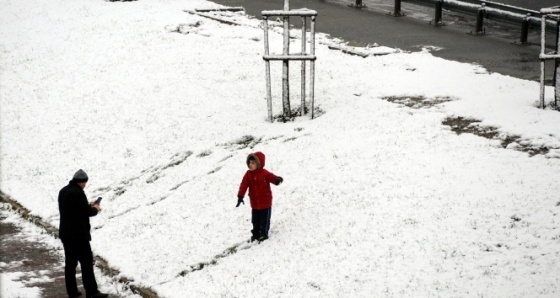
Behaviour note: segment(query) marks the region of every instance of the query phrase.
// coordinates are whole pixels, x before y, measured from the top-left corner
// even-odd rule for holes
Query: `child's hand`
[[[244,203],[243,197],[238,197],[238,201],[236,207],[239,207],[241,203],[245,204]]]
[[[277,177],[274,182],[275,186],[276,184],[277,186],[282,184],[283,180],[283,178],[281,177]]]

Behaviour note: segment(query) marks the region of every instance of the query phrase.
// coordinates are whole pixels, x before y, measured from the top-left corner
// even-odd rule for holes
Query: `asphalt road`
[[[364,9],[357,9],[346,6],[354,1],[294,0],[290,0],[290,9],[305,8],[316,10],[319,14],[316,25],[316,30],[348,41],[369,44],[377,44],[409,51],[420,51],[423,46],[432,46],[442,49],[433,53],[434,56],[456,61],[482,65],[490,71],[528,80],[539,81],[540,75],[540,30],[531,29],[529,33],[528,45],[519,45],[520,27],[496,23],[486,20],[485,25],[486,31],[484,35],[469,34],[474,30],[476,19],[473,17],[445,12],[443,18],[446,25],[438,27],[428,24],[434,13],[429,8],[408,3],[403,3],[401,11],[407,15],[403,17],[394,17],[389,14],[392,10],[393,0],[366,0],[362,2],[368,6]],[[284,1],[280,0],[214,0],[212,1],[227,6],[243,6],[248,14],[260,18],[262,10],[282,10]],[[553,75],[553,61],[547,61],[546,79],[551,83]],[[555,43],[555,36],[548,34],[547,43],[551,48]]]

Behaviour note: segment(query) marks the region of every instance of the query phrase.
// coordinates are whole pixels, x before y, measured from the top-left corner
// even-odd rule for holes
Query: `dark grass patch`
[[[262,137],[258,138],[250,135],[245,135],[238,139],[232,141],[228,143],[222,144],[221,145],[228,147],[233,147],[238,150],[240,150],[248,148],[252,149],[257,145],[262,142]]]
[[[273,116],[273,121],[276,122],[280,122],[284,123],[289,122],[293,122],[297,117],[301,117],[301,107],[297,108],[291,110],[291,115],[292,116],[288,117],[283,114],[281,114]],[[325,114],[325,111],[323,110],[319,107],[314,107],[313,112],[314,110],[313,117],[317,118]],[[310,112],[310,108],[306,106],[305,105],[304,111],[304,115],[302,116],[307,116],[311,117]]]
[[[259,242],[244,241],[227,248],[221,253],[215,256],[211,260],[204,262],[200,262],[196,264],[188,266],[186,270],[181,271],[176,277],[184,277],[189,274],[198,271],[202,270],[207,267],[217,265],[220,260],[238,252],[249,248],[256,244],[261,243]]]
[[[296,140],[298,138],[296,137],[292,137],[285,139],[283,142],[285,143]]]
[[[522,141],[521,137],[516,135],[507,135],[503,133],[500,133],[496,127],[488,126],[481,126],[479,120],[469,118],[457,117],[449,117],[442,121],[442,124],[451,127],[452,131],[459,135],[463,133],[468,133],[489,139],[496,140],[500,140],[502,148],[510,148],[519,151],[528,153],[531,157],[539,154],[546,155],[550,150],[550,148],[543,146],[535,146]],[[508,146],[513,143],[517,144],[514,146]]]
[[[207,173],[207,175],[213,174],[219,171],[219,169],[220,171],[222,167],[220,166],[218,166],[218,167],[214,169]]]
[[[191,151],[185,151],[187,152],[183,152],[177,153],[171,157],[171,162],[163,166],[156,170],[162,171],[172,167],[177,166],[186,161],[188,157],[189,157],[194,153]]]
[[[455,100],[456,99],[446,96],[438,96],[434,98],[427,98],[423,96],[387,96],[381,98],[392,103],[400,104],[414,109],[426,108],[430,108],[435,106],[439,104]]]
[[[212,151],[210,150],[206,150],[202,152],[197,155],[197,157],[204,157],[208,156],[212,154]]]
[[[234,156],[230,154],[230,155],[227,156],[223,158],[219,161],[217,162],[219,163],[223,162],[233,157]]]

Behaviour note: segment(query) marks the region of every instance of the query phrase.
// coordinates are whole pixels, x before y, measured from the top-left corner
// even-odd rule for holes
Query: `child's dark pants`
[[[270,226],[271,210],[271,206],[270,208],[259,210],[252,209],[252,218],[253,230],[251,231],[253,235],[253,239],[261,240],[262,239],[267,239]]]

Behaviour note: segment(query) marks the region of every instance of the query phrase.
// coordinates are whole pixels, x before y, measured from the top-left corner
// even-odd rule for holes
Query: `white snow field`
[[[237,12],[220,15],[241,25],[224,24],[184,10],[217,7],[213,2],[198,0],[143,0],[132,2],[110,2],[99,0],[1,0],[0,25],[1,190],[49,222],[58,227],[57,193],[80,167],[91,177],[85,190],[90,200],[102,196],[103,211],[92,219],[93,252],[104,258],[124,276],[164,297],[554,297],[560,296],[560,113],[551,109],[538,109],[539,83],[488,72],[481,66],[434,58],[427,50],[413,53],[379,47],[389,55],[351,56],[327,47],[341,41],[322,33],[317,36],[315,102],[318,117],[301,116],[290,122],[267,122],[263,31],[258,20]],[[250,237],[251,213],[248,204],[235,208],[238,186],[246,169],[246,155],[259,150],[267,156],[266,169],[284,178],[282,186],[273,186],[274,201],[270,239],[259,244],[235,246]],[[516,141],[502,149],[501,140],[454,132],[441,121],[458,117],[480,120],[479,125],[495,127],[501,139],[516,135]],[[272,63],[273,114],[281,114],[281,63]],[[299,108],[300,62],[292,62],[290,67],[292,108]],[[388,97],[446,101],[430,107],[413,108],[389,101]],[[271,52],[282,51],[281,26],[271,27]],[[516,149],[526,146],[548,148],[536,156]],[[292,51],[300,50],[298,31],[293,30]],[[547,87],[547,102],[553,101],[553,89]]]

